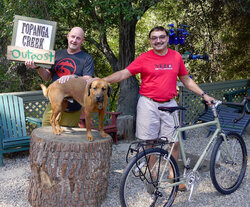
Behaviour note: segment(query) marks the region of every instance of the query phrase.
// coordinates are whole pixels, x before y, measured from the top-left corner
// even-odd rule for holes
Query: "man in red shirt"
[[[167,137],[169,141],[175,142],[178,140],[172,140],[172,136],[174,129],[174,123],[172,115],[165,112],[161,112],[157,107],[162,106],[169,107],[178,106],[174,98],[177,94],[177,76],[185,87],[202,97],[210,105],[213,98],[207,95],[189,76],[181,56],[179,53],[167,47],[169,39],[168,31],[162,27],[154,27],[149,34],[150,43],[153,48],[147,52],[142,54],[131,63],[127,68],[110,75],[103,79],[110,83],[116,83],[136,74],[140,73],[141,77],[141,86],[139,92],[141,96],[138,101],[137,109],[136,132],[136,137],[146,140],[154,140],[162,136]],[[178,143],[176,143],[173,153],[174,158],[178,161]],[[184,189],[185,185],[181,184],[178,189]],[[170,169],[170,177],[173,176]]]

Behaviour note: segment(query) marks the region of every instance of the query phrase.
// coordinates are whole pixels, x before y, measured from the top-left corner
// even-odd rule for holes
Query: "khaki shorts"
[[[139,99],[137,106],[137,110],[136,131],[136,135],[139,139],[148,140],[153,140],[162,137],[167,137],[170,142],[174,142],[179,140],[173,140],[173,136],[175,128],[173,115],[176,116],[178,121],[178,114],[177,112],[170,114],[167,112],[161,111],[157,108],[160,106],[168,107],[172,107],[177,106],[176,100],[172,99],[168,102],[160,103],[154,101],[142,95]]]
[[[76,127],[78,127],[79,119],[80,121],[81,111],[82,111],[80,108],[80,110],[73,112],[63,112],[59,123],[60,123],[61,126]],[[52,112],[51,105],[52,104],[48,103],[47,107],[43,115],[42,126],[50,126],[50,119]]]

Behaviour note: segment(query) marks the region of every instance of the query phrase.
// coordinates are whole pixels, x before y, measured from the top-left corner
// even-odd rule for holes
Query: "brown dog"
[[[91,116],[92,112],[98,112],[99,116],[99,127],[100,133],[103,138],[107,136],[103,129],[104,116],[108,101],[108,97],[110,93],[110,86],[105,80],[99,79],[94,80],[91,84],[87,84],[86,80],[79,78],[73,78],[62,84],[57,81],[53,82],[48,88],[42,84],[40,85],[43,91],[45,97],[49,98],[51,105],[52,110],[52,114],[50,118],[50,122],[54,134],[59,134],[64,131],[59,125],[59,121],[61,117],[61,113],[67,108],[68,98],[72,98],[76,100],[80,104],[84,107],[85,117],[86,121],[87,135],[87,139],[92,142],[93,138],[91,131]]]

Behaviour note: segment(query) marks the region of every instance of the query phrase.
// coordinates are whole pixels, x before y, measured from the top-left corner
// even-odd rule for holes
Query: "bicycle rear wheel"
[[[224,194],[228,194],[232,193],[237,190],[240,185],[241,184],[245,174],[247,165],[247,152],[244,140],[241,136],[235,133],[229,133],[227,136],[227,141],[225,142],[222,136],[216,143],[214,147],[213,151],[211,155],[210,170],[210,175],[214,186],[220,193]],[[226,149],[228,145],[228,150]]]
[[[162,149],[158,148],[146,149],[145,153],[142,151],[132,159],[124,170],[120,185],[120,193],[119,191],[121,206],[124,207],[136,207],[161,206],[165,206],[163,207],[171,206],[177,194],[178,186],[166,187],[159,187],[165,184],[169,184],[170,180],[168,179],[169,171],[169,166],[171,166],[173,170],[174,177],[175,179],[171,182],[175,182],[179,181],[179,170],[175,160],[171,155],[168,167],[166,164],[168,152]],[[149,168],[148,162],[153,159],[154,166]],[[162,174],[163,176],[160,185],[158,181]],[[165,166],[165,172],[163,175],[163,169]]]

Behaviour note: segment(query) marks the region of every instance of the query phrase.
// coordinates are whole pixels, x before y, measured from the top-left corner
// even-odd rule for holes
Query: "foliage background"
[[[83,49],[93,56],[95,63],[95,75],[99,77],[103,77],[123,68],[136,57],[140,54],[150,49],[148,38],[148,33],[152,27],[159,25],[169,28],[167,24],[174,23],[176,27],[182,24],[189,25],[188,30],[190,34],[187,38],[186,45],[178,47],[178,51],[182,54],[186,51],[196,54],[208,54],[210,59],[209,63],[202,60],[191,60],[186,63],[187,68],[194,79],[198,83],[212,82],[237,79],[249,79],[249,27],[250,12],[249,9],[249,0],[178,0],[156,0],[152,1],[146,0],[101,0],[97,1],[93,0],[74,0],[70,1],[66,0],[1,0],[0,5],[0,52],[0,92],[11,92],[35,90],[40,90],[39,84],[43,81],[34,70],[27,69],[23,63],[9,62],[5,56],[7,47],[11,42],[14,15],[19,15],[50,20],[58,22],[55,49],[63,48],[67,48],[67,41],[66,36],[68,31],[74,26],[80,26],[85,30],[86,38]],[[126,51],[122,46],[126,48],[122,34],[122,30],[126,34],[126,24],[132,24],[136,25],[136,29],[134,35],[131,31],[131,36],[135,35],[135,51],[131,46],[127,46]],[[119,84],[113,86],[114,91],[111,103],[111,107],[115,108],[118,96]],[[130,59],[120,63],[129,55]],[[133,37],[130,43],[133,47]],[[171,48],[176,49],[172,44]]]

